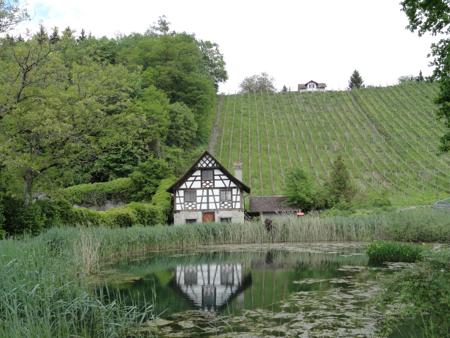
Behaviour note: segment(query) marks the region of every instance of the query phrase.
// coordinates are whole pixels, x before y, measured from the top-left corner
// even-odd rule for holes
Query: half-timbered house
[[[209,152],[205,151],[190,169],[176,182],[167,190],[173,195],[174,224],[200,223],[211,222],[223,222],[244,223],[244,203],[243,198],[244,193],[250,193],[250,188],[242,182],[242,167],[240,163],[236,164],[234,176],[214,158]]]

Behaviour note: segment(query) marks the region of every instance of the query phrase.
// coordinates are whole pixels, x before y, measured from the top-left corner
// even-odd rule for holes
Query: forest
[[[133,175],[133,200],[150,200],[162,178],[180,174],[186,163],[208,139],[215,109],[216,93],[219,83],[227,79],[223,57],[217,44],[197,39],[193,34],[172,32],[164,16],[157,23],[142,34],[138,33],[111,38],[96,38],[84,31],[76,32],[68,28],[60,32],[57,28],[48,31],[43,25],[34,35],[14,37],[7,35],[0,40],[0,211],[0,226],[13,233],[51,225],[54,215],[49,215],[49,209],[63,213],[56,206],[67,200],[60,192],[63,187],[112,181]]]

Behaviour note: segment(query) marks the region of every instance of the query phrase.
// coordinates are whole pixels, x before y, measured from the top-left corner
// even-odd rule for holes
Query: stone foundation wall
[[[220,222],[222,218],[231,218],[231,223],[244,223],[244,212],[241,210],[215,210],[215,221]],[[186,224],[186,219],[195,219],[197,223],[202,223],[202,211],[181,211],[174,213],[174,224],[179,225]]]

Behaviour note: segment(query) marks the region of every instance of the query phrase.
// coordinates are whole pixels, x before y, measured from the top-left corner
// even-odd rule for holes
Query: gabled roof
[[[207,151],[204,152],[199,158],[186,173],[171,186],[167,190],[167,192],[174,193],[196,170],[201,169],[219,169],[233,182],[240,188],[246,192],[250,194],[250,188],[231,174],[216,158]],[[208,166],[208,163],[213,163],[212,166]]]
[[[286,196],[250,196],[249,203],[249,212],[292,212],[300,210],[289,205]]]

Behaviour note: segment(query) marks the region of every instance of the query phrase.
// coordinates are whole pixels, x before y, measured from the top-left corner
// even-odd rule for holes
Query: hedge
[[[61,191],[62,197],[72,204],[89,207],[92,206],[100,206],[105,204],[107,200],[114,201],[120,201],[125,202],[130,200],[134,192],[134,186],[130,178],[120,178],[107,182],[87,184],[82,184],[66,188]]]
[[[129,227],[134,225],[151,226],[159,224],[164,224],[166,217],[160,208],[149,203],[143,203],[133,202],[124,206],[104,211],[97,211],[85,208],[73,208],[72,215],[68,221],[69,225],[98,226],[100,225],[114,227]]]
[[[171,194],[167,192],[167,189],[175,182],[176,178],[174,177],[170,177],[165,179],[161,180],[160,184],[158,188],[152,198],[151,203],[159,208],[165,217],[163,224],[167,223],[167,221],[172,210],[172,201]]]
[[[175,178],[171,177],[162,180],[150,203],[134,202],[128,204],[120,207],[110,209],[106,211],[97,211],[85,208],[72,208],[72,214],[66,222],[75,225],[93,226],[104,225],[114,227],[128,227],[134,225],[151,226],[159,224],[167,224],[168,217],[171,211],[171,195],[166,190],[174,182]]]

